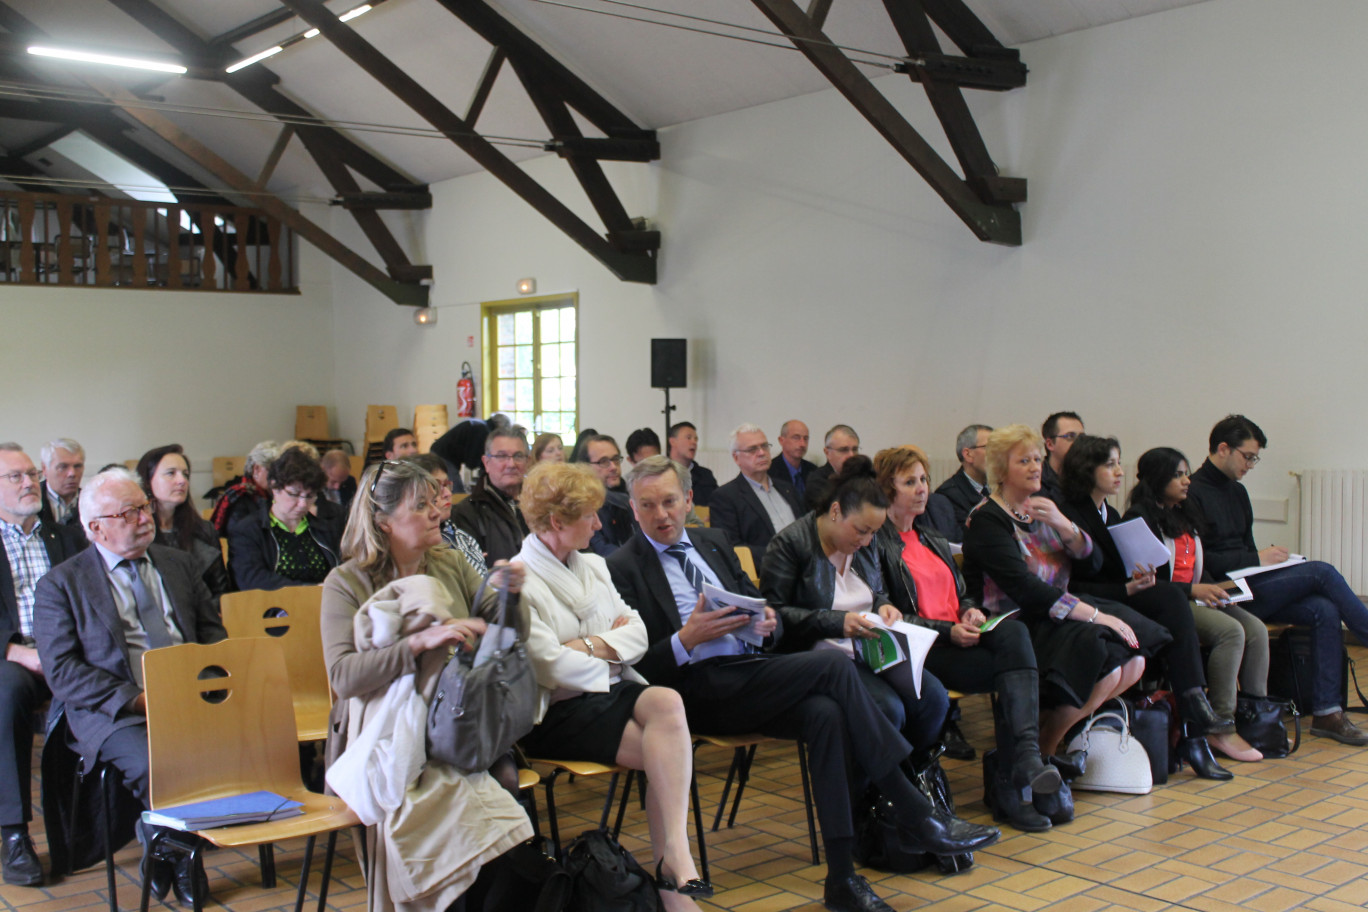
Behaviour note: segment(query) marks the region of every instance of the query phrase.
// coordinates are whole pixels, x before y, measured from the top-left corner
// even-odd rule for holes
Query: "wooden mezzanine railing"
[[[226,206],[122,200],[99,197],[0,191],[0,282],[33,285],[89,286],[217,290],[281,293],[297,291],[295,244],[292,230],[261,210]]]

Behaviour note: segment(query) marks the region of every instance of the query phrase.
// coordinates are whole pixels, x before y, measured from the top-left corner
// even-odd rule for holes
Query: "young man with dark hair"
[[[714,474],[708,469],[694,462],[699,440],[696,427],[689,421],[681,421],[670,427],[668,433],[669,457],[685,466],[689,470],[694,494],[694,504],[698,506],[710,507],[712,496],[719,486]]]
[[[383,454],[385,459],[397,461],[418,454],[418,444],[413,431],[405,428],[393,428],[386,434],[383,444]]]
[[[1048,416],[1042,426],[1041,431],[1047,453],[1042,469],[1040,494],[1062,504],[1063,498],[1059,476],[1062,469],[1064,459],[1073,443],[1085,430],[1081,417],[1073,411],[1059,411]]]
[[[1311,635],[1312,697],[1312,733],[1355,746],[1368,745],[1368,733],[1349,721],[1339,700],[1344,683],[1340,658],[1343,647],[1341,625],[1347,626],[1360,643],[1368,646],[1368,610],[1332,564],[1310,561],[1246,578],[1255,599],[1244,607],[1262,620],[1309,627]],[[1287,548],[1275,546],[1258,549],[1252,533],[1253,513],[1250,497],[1240,480],[1257,464],[1267,439],[1259,427],[1243,415],[1229,415],[1214,426],[1209,437],[1209,456],[1191,478],[1189,497],[1205,518],[1201,537],[1205,567],[1220,579],[1238,568],[1275,565],[1288,559]]]

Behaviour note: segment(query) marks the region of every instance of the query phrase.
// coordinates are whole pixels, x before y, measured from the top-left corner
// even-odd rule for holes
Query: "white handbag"
[[[1083,751],[1087,755],[1085,773],[1069,783],[1074,790],[1106,791],[1133,794],[1149,794],[1153,788],[1152,772],[1148,755],[1143,745],[1132,736],[1127,712],[1123,709],[1120,713],[1111,711],[1096,713],[1091,717],[1081,731],[1070,740],[1067,747],[1068,751]]]

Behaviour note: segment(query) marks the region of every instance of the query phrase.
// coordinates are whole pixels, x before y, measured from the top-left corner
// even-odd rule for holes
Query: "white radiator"
[[[1365,509],[1368,504],[1368,470],[1306,470],[1298,475],[1300,491],[1300,551],[1310,559],[1326,561],[1336,566],[1356,593],[1368,592],[1368,540],[1364,532]]]

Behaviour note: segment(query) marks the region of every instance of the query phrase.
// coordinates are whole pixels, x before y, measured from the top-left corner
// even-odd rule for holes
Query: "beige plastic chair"
[[[293,713],[281,696],[291,687],[283,642],[269,638],[228,639],[212,645],[186,644],[147,651],[143,657],[150,769],[150,805],[153,810],[265,790],[302,803],[304,814],[276,821],[199,830],[196,835],[218,847],[258,846],[307,837],[296,908],[301,909],[307,892],[309,869],[317,835],[328,833],[318,909],[324,910],[338,830],[359,825],[360,821],[340,798],[311,792],[302,784]],[[161,848],[188,856],[198,866],[202,843],[189,847],[160,831],[152,838],[149,852]],[[150,879],[143,879],[142,909],[148,909]],[[203,900],[196,889],[194,908],[200,912]]]
[[[213,483],[216,488],[227,484],[244,473],[246,460],[246,456],[229,456],[225,457],[214,457],[212,463]]]
[[[759,587],[759,579],[757,570],[752,552],[749,546],[740,545],[742,546],[734,546],[734,551],[740,564],[741,568],[755,585]]]
[[[289,682],[299,740],[303,742],[327,739],[332,698],[322,646],[320,620],[322,587],[318,586],[299,586],[273,590],[251,590],[224,594],[220,600],[223,622],[230,638],[266,637],[275,639],[282,644],[288,659]]]
[[[328,416],[326,406],[316,405],[299,405],[296,409],[296,423],[294,435],[296,439],[305,440],[330,439]]]

